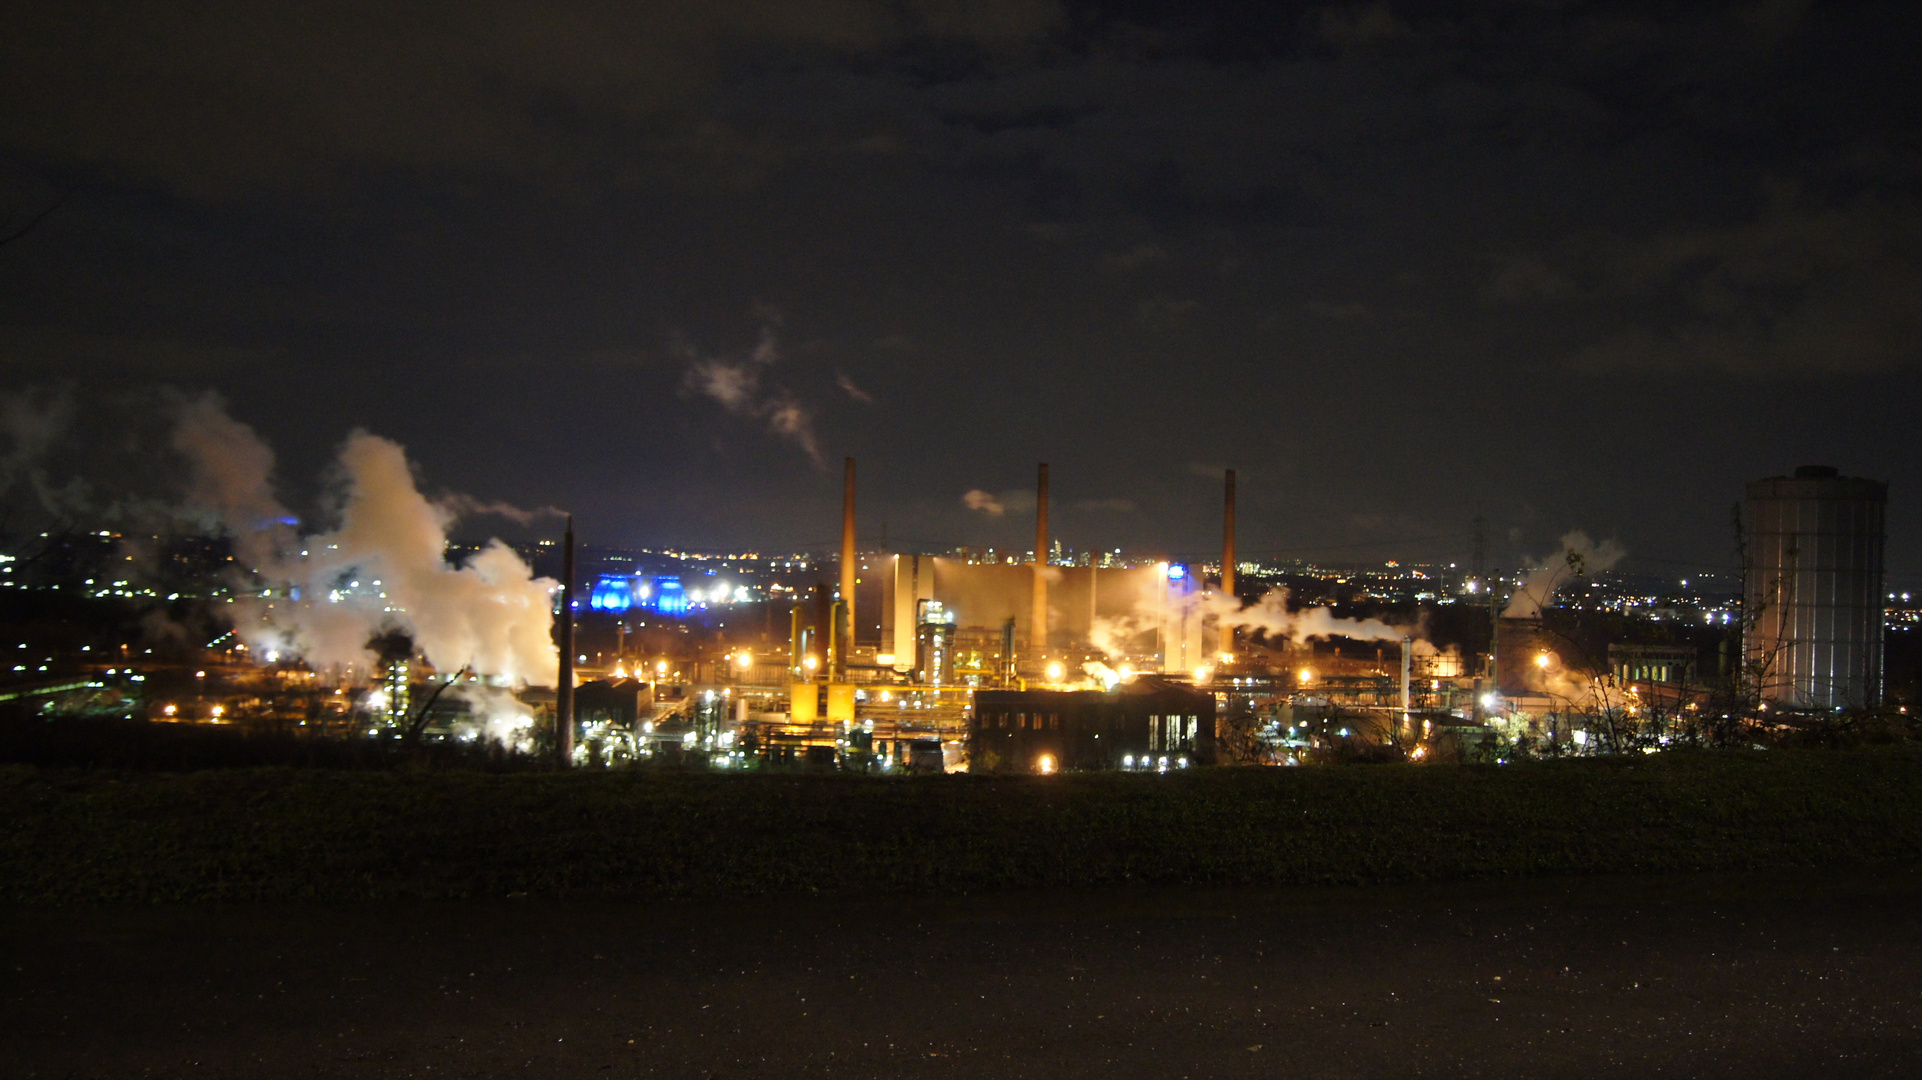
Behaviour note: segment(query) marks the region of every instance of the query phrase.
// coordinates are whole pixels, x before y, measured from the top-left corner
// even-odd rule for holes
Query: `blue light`
[[[666,615],[681,615],[687,612],[689,603],[681,581],[677,578],[657,577],[654,582],[654,598],[652,606],[656,612]]]
[[[1185,568],[1178,564],[1169,564],[1167,571],[1167,576],[1169,580],[1179,580],[1186,576]]]
[[[594,610],[625,614],[633,605],[631,578],[623,575],[600,575],[590,592],[589,607]]]

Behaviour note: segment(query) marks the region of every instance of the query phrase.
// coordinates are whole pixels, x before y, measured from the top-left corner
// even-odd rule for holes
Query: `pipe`
[[[844,499],[841,546],[841,573],[840,597],[846,620],[845,638],[836,653],[835,676],[844,680],[847,654],[856,640],[855,601],[857,561],[856,542],[856,462],[853,457],[846,457],[844,465]]]
[[[563,547],[563,560],[559,638],[559,664],[556,706],[556,751],[560,768],[571,768],[574,745],[574,626],[573,603],[575,568],[575,535],[571,513],[567,518]]]
[[[1037,663],[1044,658],[1049,641],[1048,622],[1047,584],[1045,574],[1048,556],[1049,468],[1046,463],[1040,463],[1038,473],[1037,512],[1033,578],[1033,600],[1031,630],[1031,651]]]

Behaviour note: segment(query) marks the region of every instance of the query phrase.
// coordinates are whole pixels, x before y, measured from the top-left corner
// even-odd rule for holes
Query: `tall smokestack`
[[[1223,552],[1221,576],[1221,589],[1226,596],[1233,597],[1235,593],[1236,551],[1236,523],[1237,503],[1235,470],[1229,468],[1225,473],[1225,503]]]
[[[855,599],[857,562],[856,545],[856,463],[854,458],[846,457],[844,465],[844,502],[841,546],[840,585],[842,609],[846,622],[845,639],[838,642],[839,647],[836,653],[836,678],[842,677],[846,666],[847,656],[856,638],[856,614]]]
[[[1034,558],[1031,651],[1038,660],[1044,655],[1048,645],[1048,618],[1047,585],[1045,576],[1048,554],[1049,466],[1045,463],[1040,463],[1038,473],[1037,511],[1036,536]]]
[[[1234,469],[1226,469],[1225,474],[1223,552],[1220,579],[1222,596],[1231,600],[1235,598],[1236,550],[1236,515],[1237,509],[1236,474]],[[1232,626],[1223,629],[1220,651],[1231,654],[1237,651],[1236,630]]]
[[[573,603],[575,568],[575,535],[571,513],[567,518],[563,544],[563,561],[559,635],[559,664],[556,709],[556,749],[559,767],[568,768],[572,764],[574,744],[574,626]]]

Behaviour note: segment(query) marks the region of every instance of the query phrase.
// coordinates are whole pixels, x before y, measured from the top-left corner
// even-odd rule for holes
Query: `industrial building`
[[[987,690],[977,692],[968,731],[969,771],[987,773],[1046,773],[1062,770],[1168,770],[1215,761],[1215,694],[1166,678],[1143,675],[1112,690],[1048,691]]]
[[[1829,711],[1880,704],[1883,686],[1884,605],[1883,596],[1886,484],[1875,480],[1841,476],[1834,467],[1802,466],[1791,476],[1760,479],[1747,485],[1744,662],[1762,700],[1792,709]]]

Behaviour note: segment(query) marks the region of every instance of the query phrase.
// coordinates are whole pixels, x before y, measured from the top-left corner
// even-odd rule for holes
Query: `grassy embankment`
[[[697,897],[824,893],[951,892],[1136,883],[1209,886],[1356,883],[1507,876],[1860,866],[1922,861],[1922,751],[1896,747],[1838,752],[1698,753],[1486,767],[1382,767],[1204,770],[1169,776],[1086,775],[1006,779],[648,773],[494,774],[466,771],[233,770],[167,774],[0,767],[0,903],[58,903],[548,896]]]

